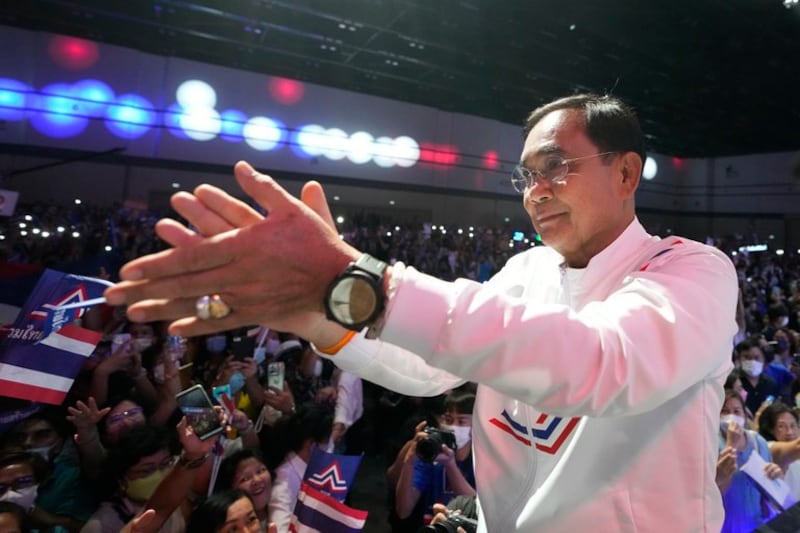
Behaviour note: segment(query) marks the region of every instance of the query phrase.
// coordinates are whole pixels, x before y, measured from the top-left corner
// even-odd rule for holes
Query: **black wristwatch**
[[[364,253],[356,262],[352,263],[331,282],[326,293],[324,303],[327,318],[351,330],[358,331],[371,324],[380,317],[384,309],[385,300],[384,287],[384,276],[388,265],[384,262]]]

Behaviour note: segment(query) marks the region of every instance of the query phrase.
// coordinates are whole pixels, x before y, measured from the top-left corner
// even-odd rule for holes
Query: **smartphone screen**
[[[255,349],[255,338],[247,336],[246,332],[241,332],[243,333],[234,335],[231,338],[230,350],[236,361],[241,361],[248,357],[253,357]]]
[[[223,427],[221,425],[211,402],[208,396],[201,385],[196,385],[177,394],[176,399],[178,406],[187,419],[188,424],[192,427],[196,435],[202,440],[209,438],[223,431]]]
[[[283,362],[270,362],[267,367],[267,386],[273,388],[280,390],[283,390],[284,382],[285,367]]]

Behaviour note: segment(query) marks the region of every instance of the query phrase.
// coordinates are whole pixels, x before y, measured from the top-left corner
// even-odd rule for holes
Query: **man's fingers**
[[[169,219],[162,219],[157,222],[155,226],[155,232],[159,237],[173,247],[180,247],[198,243],[202,240],[202,236],[194,232],[175,220]]]
[[[263,220],[263,216],[244,202],[228,194],[224,191],[218,188],[208,185],[200,185],[195,190],[195,196],[209,209],[215,213],[227,223],[231,228],[248,226]]]
[[[303,187],[301,193],[301,200],[324,220],[327,225],[335,230],[336,228],[323,188],[317,181],[308,181]]]
[[[173,208],[193,226],[200,235],[207,236],[211,236],[228,231],[233,228],[227,221],[211,209],[201,200],[195,195],[182,191],[173,195],[170,201]]]
[[[220,285],[224,286],[224,277],[220,277],[217,267],[230,263],[235,257],[234,250],[237,242],[227,233],[205,239],[201,242],[167,250],[131,261],[120,269],[120,277],[124,281],[106,290],[105,295],[109,305],[120,305],[127,302],[148,298],[173,297],[221,292]],[[150,280],[143,288],[137,280]],[[196,289],[198,284],[202,284],[199,294]],[[209,269],[216,269],[212,272],[205,272]],[[180,275],[173,279],[169,277],[175,275]]]
[[[272,178],[258,172],[248,163],[244,161],[239,161],[234,168],[234,172],[238,183],[244,191],[268,212],[273,212],[291,207],[296,200]]]

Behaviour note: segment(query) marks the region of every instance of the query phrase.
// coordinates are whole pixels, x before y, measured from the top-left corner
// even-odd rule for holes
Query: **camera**
[[[478,525],[477,520],[465,517],[462,514],[449,511],[445,522],[441,522],[424,526],[419,529],[417,533],[433,532],[444,533],[457,533],[458,526],[468,533],[476,533]]]
[[[431,427],[426,427],[422,430],[428,435],[426,437],[418,441],[416,447],[416,453],[418,458],[423,462],[432,463],[441,451],[441,447],[443,444],[455,451],[456,449],[456,442],[454,433],[450,431],[446,431]]]

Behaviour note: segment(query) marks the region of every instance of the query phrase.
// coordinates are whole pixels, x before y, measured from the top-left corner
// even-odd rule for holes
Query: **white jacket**
[[[737,276],[729,259],[718,250],[696,242],[672,237],[662,240],[647,234],[636,219],[623,234],[581,270],[566,268],[555,250],[539,246],[516,256],[484,286],[464,279],[449,284],[408,268],[395,270],[397,288],[389,304],[381,341],[356,338],[333,357],[337,365],[388,388],[410,395],[435,395],[468,379],[479,383],[473,422],[474,461],[481,516],[480,532],[493,532],[719,532],[723,519],[722,501],[715,483],[718,429],[724,380],[730,370],[731,340],[736,331]]]

